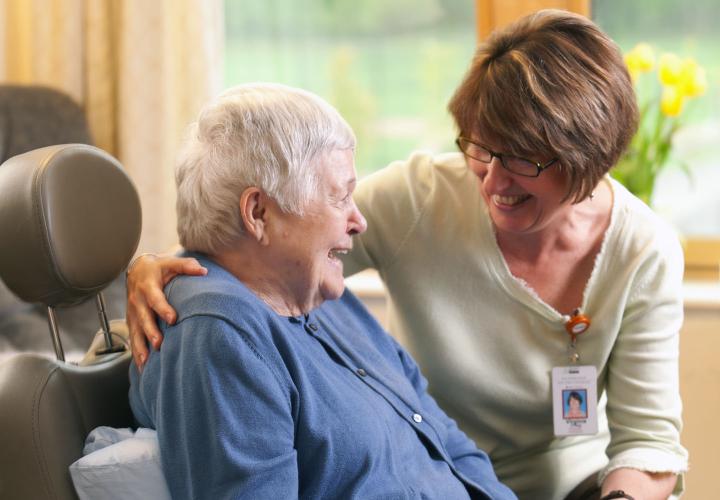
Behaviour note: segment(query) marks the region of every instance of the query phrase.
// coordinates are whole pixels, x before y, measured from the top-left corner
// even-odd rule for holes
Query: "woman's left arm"
[[[677,475],[673,473],[651,473],[634,469],[624,468],[620,468],[615,470],[608,475],[603,482],[601,496],[602,497],[613,491],[621,490],[626,492],[638,500],[642,499],[652,500],[656,499],[661,500],[667,499],[672,493],[675,487],[677,479]]]
[[[601,473],[604,492],[622,490],[636,498],[665,498],[674,491],[678,494],[682,489],[682,480],[676,477],[687,469],[687,452],[680,444],[681,417],[682,405],[679,392],[679,333],[683,318],[682,280],[683,260],[681,247],[675,238],[668,235],[656,239],[635,274],[625,307],[619,333],[607,364],[607,414],[611,437],[607,452],[611,462]]]

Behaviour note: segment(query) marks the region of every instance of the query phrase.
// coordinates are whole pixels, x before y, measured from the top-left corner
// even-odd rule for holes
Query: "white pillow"
[[[115,500],[142,499],[171,500],[169,490],[161,468],[159,446],[155,430],[139,428],[135,433],[130,429],[116,429],[108,427],[98,427],[88,435],[83,452],[85,455],[69,467],[74,485],[81,500]]]

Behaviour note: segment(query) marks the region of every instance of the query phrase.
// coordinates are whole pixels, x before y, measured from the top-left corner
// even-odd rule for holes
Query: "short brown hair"
[[[615,43],[587,18],[561,10],[542,10],[527,16],[492,34],[487,41],[481,44],[463,81],[456,91],[448,106],[462,135],[470,137],[477,134],[494,141],[510,153],[525,157],[545,153],[557,158],[568,179],[567,199],[577,202],[589,196],[598,182],[619,159],[637,129],[638,111],[634,89],[620,50]]]

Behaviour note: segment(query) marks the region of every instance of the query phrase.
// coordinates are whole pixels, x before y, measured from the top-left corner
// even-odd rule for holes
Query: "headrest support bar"
[[[64,362],[65,358],[58,327],[54,309],[51,305],[47,307],[48,321],[51,335],[57,359]]]
[[[96,354],[100,355],[115,352],[121,352],[125,351],[125,346],[122,344],[113,345],[110,327],[107,318],[104,297],[101,291],[96,296],[96,304],[98,316],[105,341],[105,348],[98,350]]]

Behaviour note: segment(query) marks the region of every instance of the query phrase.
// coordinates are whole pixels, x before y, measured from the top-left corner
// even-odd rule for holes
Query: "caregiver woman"
[[[428,155],[420,152],[361,181],[354,199],[368,220],[368,232],[358,236],[344,267],[348,275],[370,267],[378,270],[390,293],[390,330],[404,341],[421,366],[440,405],[490,455],[499,478],[524,499],[603,498],[661,499],[683,490],[678,475],[687,469],[687,451],[680,445],[681,409],[678,382],[678,335],[682,322],[682,251],[675,235],[651,210],[606,174],[626,148],[636,129],[638,114],[633,87],[618,47],[587,18],[561,11],[539,11],[496,33],[479,47],[469,70],[448,106],[460,131],[457,142],[462,154]],[[163,282],[176,272],[200,272],[195,263],[176,259],[140,258],[129,275],[129,310],[136,360],[146,359],[142,332],[158,347],[160,339],[147,304],[168,320],[174,315],[160,293]],[[562,390],[586,390],[589,419],[569,422],[562,418]]]

